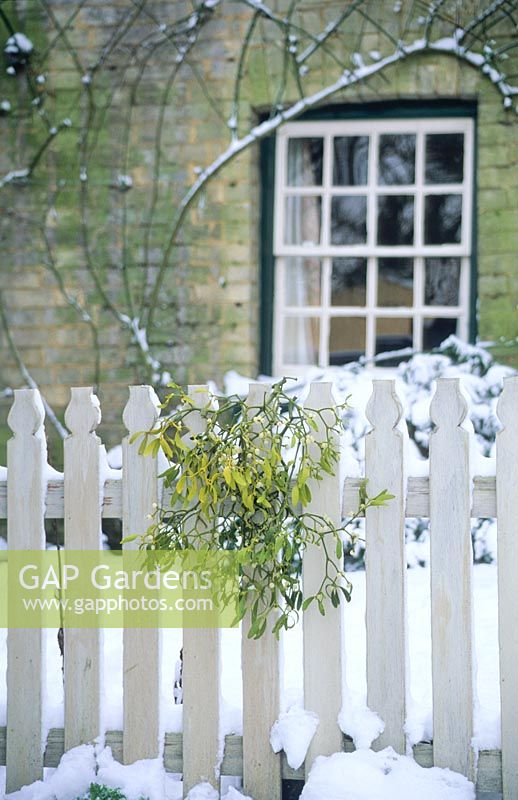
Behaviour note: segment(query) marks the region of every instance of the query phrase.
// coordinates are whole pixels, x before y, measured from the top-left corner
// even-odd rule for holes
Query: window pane
[[[320,305],[321,299],[321,264],[319,259],[298,257],[286,258],[284,277],[284,301],[286,306],[311,306]]]
[[[367,200],[365,196],[341,196],[343,197],[332,197],[331,220],[331,243],[335,245],[347,245],[365,243],[367,232],[366,224],[367,204]]]
[[[398,350],[413,346],[413,322],[412,318],[403,318],[396,317],[392,318],[376,318],[376,342],[375,353],[377,354],[394,350]]]
[[[379,185],[399,185],[404,184],[409,185],[415,183],[415,149],[416,137],[412,134],[386,134],[379,137],[379,159],[378,166],[379,170],[378,181]]]
[[[452,334],[456,334],[457,330],[457,319],[445,318],[427,318],[423,320],[423,350],[429,350],[439,346],[446,338]]]
[[[429,184],[463,182],[464,135],[460,132],[451,134],[430,134],[426,136],[425,182]]]
[[[459,304],[460,268],[460,259],[456,258],[427,258],[425,261],[425,305],[432,305],[455,306]]]
[[[321,210],[321,198],[318,196],[305,196],[301,197],[286,197],[286,217],[285,240],[285,244],[313,246],[320,244]]]
[[[300,365],[314,365],[318,364],[320,334],[320,322],[318,318],[293,317],[287,317],[284,322],[283,355],[283,362],[287,364]]]
[[[367,184],[368,168],[368,159],[369,137],[365,136],[349,136],[347,137],[335,137],[333,140],[333,150],[334,154],[333,163],[333,185],[342,186],[350,186],[363,185]]]
[[[288,140],[288,171],[287,182],[289,186],[301,186],[322,185],[323,146],[323,138],[294,138]]]
[[[425,196],[425,244],[461,243],[462,204],[462,195],[458,194]]]
[[[366,322],[364,318],[344,317],[333,317],[330,321],[329,360],[330,365],[339,365],[355,361],[365,354]]]
[[[385,258],[378,261],[378,295],[377,302],[378,306],[413,306],[413,259],[401,259]]]
[[[378,200],[378,244],[395,246],[413,244],[414,234],[414,195],[379,195]]]
[[[356,258],[339,258],[333,260],[332,264],[331,285],[331,305],[336,306],[364,306],[366,302],[366,286],[367,264],[366,259]]]

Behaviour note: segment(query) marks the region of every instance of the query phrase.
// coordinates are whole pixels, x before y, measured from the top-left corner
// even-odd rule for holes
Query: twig
[[[7,341],[9,349],[18,367],[25,382],[29,388],[39,390],[37,383],[32,377],[24,362],[14,341],[10,328],[5,309],[3,294],[0,290],[0,323],[4,331]],[[64,439],[68,436],[68,432],[61,423],[47,400],[42,395],[42,400],[45,410],[47,416],[55,428],[60,437]]]

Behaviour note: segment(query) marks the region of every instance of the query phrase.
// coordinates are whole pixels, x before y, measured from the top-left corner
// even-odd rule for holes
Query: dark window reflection
[[[412,318],[378,318],[376,321],[376,342],[375,353],[377,354],[394,350],[398,350],[413,346],[413,322]],[[383,365],[392,365],[392,362],[384,361]],[[394,363],[398,363],[401,359],[397,358]]]
[[[333,317],[330,321],[329,354],[329,361],[330,365],[339,365],[358,360],[361,356],[365,355],[366,323],[365,318],[345,317]]]
[[[367,200],[365,196],[341,196],[343,197],[332,197],[331,216],[331,243],[335,245],[343,245],[365,243],[367,234],[366,218],[367,208]]]
[[[413,244],[414,234],[414,195],[379,195],[378,200],[378,244],[385,245],[404,245]]]
[[[408,306],[413,306],[413,260],[409,259],[384,258],[378,260],[378,293],[377,302],[378,306],[387,306],[391,307]]]
[[[457,333],[457,319],[443,318],[436,318],[434,319],[428,318],[423,320],[423,350],[429,350],[439,346],[448,336]]]
[[[298,186],[321,185],[322,181],[323,149],[323,138],[293,138],[288,140],[288,178],[287,183],[291,186]]]
[[[425,244],[461,243],[462,204],[462,195],[458,194],[425,196]]]
[[[411,184],[415,183],[415,150],[416,136],[409,134],[386,134],[379,137],[379,174],[378,181],[380,185],[392,185]]]
[[[366,302],[366,285],[367,263],[366,259],[356,258],[335,258],[332,263],[331,286],[331,306],[364,306]]]
[[[463,133],[451,133],[449,134],[430,134],[426,136],[425,157],[425,182],[429,184],[446,183],[459,183],[463,181],[464,137]]]
[[[427,258],[425,261],[425,305],[457,306],[459,302],[460,270],[461,267],[459,258]]]
[[[346,137],[335,137],[333,140],[333,149],[334,153],[333,166],[333,185],[342,186],[349,186],[364,185],[367,183],[368,169],[368,158],[369,138],[366,136],[348,136]]]

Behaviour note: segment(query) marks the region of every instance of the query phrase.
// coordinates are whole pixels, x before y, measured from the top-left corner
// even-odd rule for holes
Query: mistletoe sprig
[[[169,464],[162,476],[169,494],[167,507],[157,509],[153,521],[141,543],[142,549],[178,552],[194,549],[207,553],[207,558],[216,551],[231,550],[238,558],[240,566],[236,623],[249,614],[249,638],[259,638],[265,631],[269,620],[274,619],[272,631],[276,634],[296,623],[300,613],[315,603],[321,614],[325,614],[326,604],[339,605],[341,595],[350,601],[351,587],[343,568],[344,549],[354,544],[355,537],[348,532],[347,525],[336,526],[330,517],[311,511],[312,488],[338,467],[339,447],[337,435],[347,403],[331,408],[307,409],[285,392],[285,379],[273,385],[259,405],[251,405],[239,397],[212,398],[201,408],[196,407],[193,399],[174,383],[163,405],[167,414],[154,429],[136,436],[142,438],[139,452],[155,456],[162,450]],[[321,546],[324,556],[320,586],[314,595],[304,596],[301,569],[304,552],[309,545]],[[361,488],[358,508],[348,524],[369,507],[382,505],[393,496],[384,491],[372,498],[367,497],[365,481]],[[228,601],[225,588],[224,580],[221,584],[221,601]]]

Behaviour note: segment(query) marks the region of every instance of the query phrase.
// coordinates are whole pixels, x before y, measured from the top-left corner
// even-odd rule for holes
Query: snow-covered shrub
[[[7,39],[4,48],[4,56],[10,70],[16,73],[24,68],[33,52],[34,48],[32,41],[22,32],[16,32]]]
[[[287,390],[299,397],[305,397],[310,381],[319,380],[333,381],[336,400],[341,403],[349,396],[349,407],[343,415],[342,457],[342,473],[349,476],[362,475],[364,470],[364,436],[371,427],[365,415],[365,409],[372,390],[372,377],[393,377],[396,382],[396,389],[402,401],[410,439],[410,457],[409,474],[420,476],[427,474],[429,439],[432,428],[429,411],[436,380],[441,377],[459,377],[468,403],[468,413],[472,423],[480,456],[493,457],[495,450],[495,436],[500,427],[496,413],[496,407],[505,377],[516,373],[512,368],[496,362],[486,349],[465,343],[451,335],[435,351],[415,355],[383,374],[374,374],[370,366],[359,363],[348,364],[342,367],[312,368]],[[407,559],[411,566],[425,565],[429,559],[428,538],[428,519],[411,519],[406,521]],[[476,562],[491,562],[496,554],[495,523],[491,520],[476,520],[473,531],[474,553]],[[232,372],[225,376],[225,393],[247,393],[249,379]],[[349,570],[363,567],[363,547],[360,540],[348,561]],[[474,470],[479,474],[491,473],[491,464],[479,458]],[[360,537],[363,522],[356,523]]]

